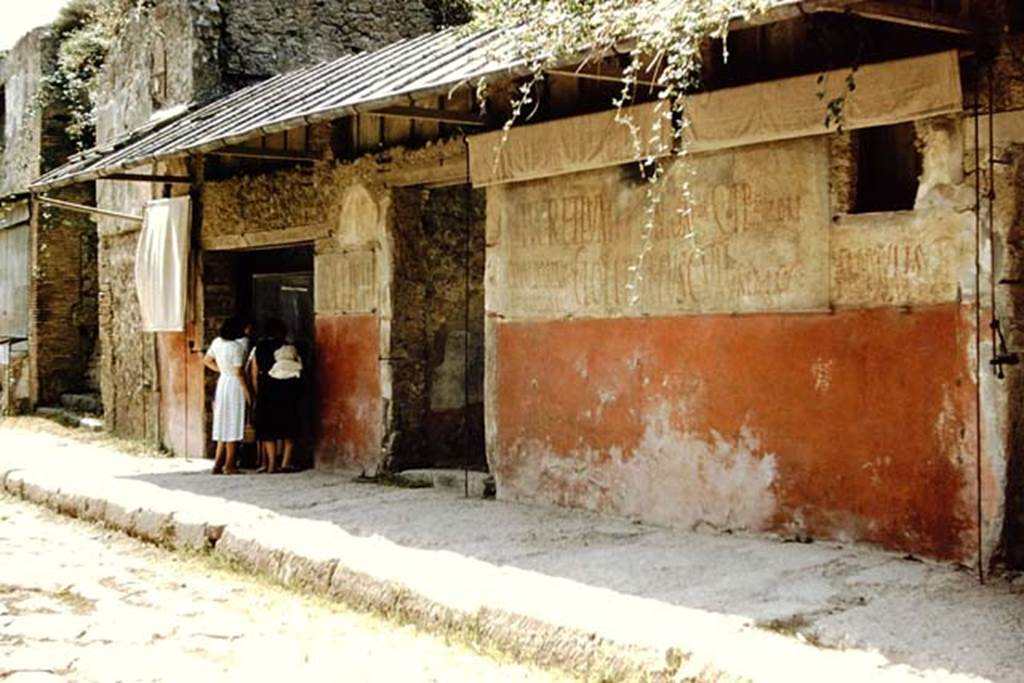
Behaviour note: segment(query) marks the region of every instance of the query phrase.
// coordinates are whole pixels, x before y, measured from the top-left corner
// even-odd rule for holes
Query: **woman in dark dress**
[[[278,471],[278,455],[282,456],[280,471],[293,471],[294,444],[300,429],[301,380],[296,377],[277,379],[272,375],[279,350],[287,346],[287,328],[281,320],[267,320],[266,329],[267,336],[257,342],[249,362],[249,377],[256,396],[253,424],[258,447],[266,458],[266,471],[270,473]]]

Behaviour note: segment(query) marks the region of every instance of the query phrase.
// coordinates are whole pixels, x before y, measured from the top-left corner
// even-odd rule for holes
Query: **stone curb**
[[[403,547],[381,537],[356,537],[330,523],[282,516],[253,506],[166,489],[145,482],[99,477],[91,479],[63,477],[55,473],[18,469],[0,472],[0,484],[7,493],[55,510],[61,514],[103,524],[137,538],[174,549],[212,552],[237,566],[302,590],[472,645],[484,651],[497,651],[518,661],[561,670],[589,681],[790,681],[795,680],[874,681],[917,679],[920,672],[890,662],[877,653],[818,649],[789,637],[757,629],[742,616],[718,614],[623,594],[517,568],[499,566],[447,551]]]

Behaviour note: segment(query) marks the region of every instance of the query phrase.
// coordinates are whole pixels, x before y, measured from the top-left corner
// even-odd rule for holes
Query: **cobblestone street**
[[[218,680],[391,681],[546,681],[559,680],[540,671],[496,662],[463,648],[368,616],[349,612],[215,567],[212,560],[177,556],[96,526],[60,517],[50,512],[0,495],[0,681],[7,683],[38,681],[214,681]]]

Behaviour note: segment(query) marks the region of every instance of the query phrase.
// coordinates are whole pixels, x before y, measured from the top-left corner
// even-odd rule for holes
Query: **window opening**
[[[6,96],[5,87],[0,86],[0,153],[3,153],[6,147],[7,118],[6,113]]]
[[[153,43],[150,56],[150,94],[155,108],[159,108],[165,105],[167,101],[167,56],[165,43],[161,37],[155,37]]]
[[[857,162],[855,200],[852,213],[860,213],[913,210],[916,198],[921,170],[921,156],[916,144],[916,134],[913,122],[894,125],[862,129],[854,132],[854,139]]]

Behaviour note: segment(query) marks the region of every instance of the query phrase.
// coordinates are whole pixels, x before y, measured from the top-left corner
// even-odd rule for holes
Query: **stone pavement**
[[[857,546],[833,543],[789,544],[778,539],[695,533],[659,528],[582,512],[464,498],[446,490],[397,488],[358,483],[341,474],[208,476],[208,462],[130,456],[109,440],[21,419],[0,424],[0,478],[8,493],[169,546],[206,549],[249,571],[488,649],[498,649],[519,660],[560,669],[590,680],[751,680],[780,681],[951,680],[1024,680],[1024,586],[1000,578],[980,587],[971,572]]]
[[[554,683],[560,679],[546,672],[497,661],[464,648],[369,615],[352,613],[333,603],[302,595],[218,567],[215,562],[171,552],[128,538],[121,533],[70,519],[10,497],[0,497],[0,681],[7,683],[83,683],[191,681],[333,681],[428,683]]]

